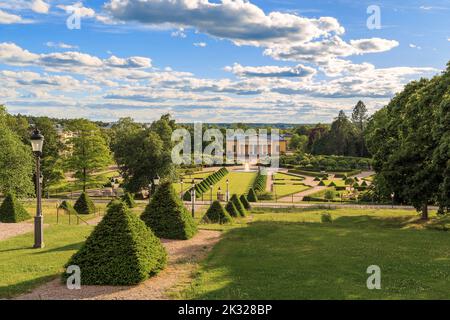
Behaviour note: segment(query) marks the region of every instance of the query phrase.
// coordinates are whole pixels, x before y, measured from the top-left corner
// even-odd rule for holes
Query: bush
[[[246,195],[241,195],[239,198],[241,202],[246,210],[250,210],[251,209],[251,205],[250,204],[245,196]]]
[[[331,223],[333,222],[332,217],[330,213],[323,213],[321,216],[321,222],[324,223]]]
[[[210,206],[202,219],[203,222],[210,223],[217,223],[221,224],[230,223],[232,222],[232,219],[230,215],[223,207],[220,202],[216,200]]]
[[[82,271],[81,281],[83,285],[131,285],[139,283],[160,271],[166,265],[167,255],[165,250],[160,241],[153,233],[123,202],[115,201],[109,208],[103,219],[95,228],[79,251],[71,257],[65,268],[71,265],[78,265]],[[66,279],[71,275],[64,273],[62,278]]]
[[[228,212],[231,217],[239,217],[240,215],[239,211],[238,210],[232,201],[230,199],[227,204],[225,208],[227,212]]]
[[[332,187],[336,187],[336,185],[334,181],[333,181],[327,186]]]
[[[79,197],[76,202],[74,206],[74,208],[78,214],[94,214],[95,212],[95,206],[92,200],[87,194],[88,193],[83,192]]]
[[[248,203],[249,202],[257,202],[258,200],[258,198],[253,188],[250,188],[249,192],[247,196]]]
[[[253,189],[258,192],[262,192],[266,190],[267,176],[268,175],[264,175],[259,171],[254,181],[253,185]]]
[[[191,195],[191,191],[193,190],[189,190],[185,192],[183,196],[183,200],[186,201],[192,201]]]
[[[16,223],[31,219],[30,215],[18,200],[13,193],[8,193],[0,207],[0,222],[7,223]]]
[[[274,194],[271,192],[263,191],[265,192],[261,192],[257,193],[258,200],[273,200],[274,198]]]
[[[243,217],[245,217],[247,213],[245,208],[242,203],[239,199],[237,195],[235,194],[233,194],[230,199],[231,203],[232,201],[233,203],[238,211],[239,211],[239,214]]]
[[[325,186],[325,184],[323,180],[319,182],[318,186]]]
[[[147,206],[141,218],[153,231],[159,238],[176,239],[188,239],[195,235],[197,231],[197,227],[193,218],[184,206],[181,200],[170,182],[167,182],[160,185]]]
[[[131,194],[127,192],[121,198],[122,201],[130,208],[131,208],[135,207],[135,203],[134,198]]]
[[[324,199],[329,200],[333,200],[335,198],[336,194],[334,187],[333,189],[329,189],[325,191],[324,195]]]
[[[313,181],[321,181],[321,178],[317,176],[316,176]]]
[[[77,214],[76,210],[74,208],[71,203],[65,200],[59,205],[59,207],[58,208],[63,210],[70,214]]]

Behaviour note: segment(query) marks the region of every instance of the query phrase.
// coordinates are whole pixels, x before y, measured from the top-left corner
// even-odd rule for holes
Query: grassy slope
[[[322,211],[306,210],[299,213],[271,213],[255,214],[254,222],[247,228],[239,228],[229,231],[204,263],[194,284],[183,293],[182,297],[201,299],[398,299],[402,298],[417,299],[427,298],[440,299],[448,299],[450,290],[450,240],[448,233],[431,230],[413,230],[404,228],[413,217],[411,211],[390,210],[335,210],[330,212],[335,220],[332,224],[319,223]],[[382,274],[382,290],[367,290],[366,285],[367,276],[366,268],[373,264],[380,265]]]
[[[42,249],[32,249],[33,241],[33,232],[5,240],[0,242],[0,298],[6,298],[21,293],[26,292],[60,274],[63,270],[63,266],[68,260],[80,247],[92,230],[93,226],[83,226],[53,225],[45,229],[44,236],[46,247]]]

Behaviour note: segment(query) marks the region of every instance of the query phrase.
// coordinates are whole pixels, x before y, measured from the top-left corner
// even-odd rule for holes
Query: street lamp
[[[153,183],[156,187],[157,186],[160,184],[160,178],[158,174],[154,177],[153,182]]]
[[[37,202],[36,215],[34,219],[34,248],[44,248],[43,233],[43,227],[42,204],[42,200],[41,187],[42,179],[41,181],[40,162],[40,158],[42,154],[43,145],[44,137],[36,127],[30,139],[31,141],[32,150],[36,158],[36,172],[35,176],[36,186],[36,192]]]
[[[394,207],[394,202],[395,194],[393,191],[391,194],[392,206],[393,209]]]
[[[196,197],[195,190],[195,181],[196,180],[192,179],[192,183],[191,196],[191,203],[192,209],[191,207],[192,214],[193,219],[195,215],[195,195]]]
[[[219,185],[217,192],[217,200],[220,202],[222,198],[221,195],[221,188]]]
[[[183,198],[184,188],[184,183],[183,179],[180,180],[181,188],[181,198]]]
[[[229,199],[229,179],[227,179],[226,182],[226,200],[228,203]]]

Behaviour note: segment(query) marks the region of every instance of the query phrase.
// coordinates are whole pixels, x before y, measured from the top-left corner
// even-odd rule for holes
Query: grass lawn
[[[298,185],[288,184],[282,185],[276,184],[278,185],[274,185],[275,193],[276,191],[277,198],[280,198],[293,194],[306,190],[310,189],[311,187],[304,185]]]
[[[256,176],[256,172],[230,172],[216,184],[213,187],[213,199],[217,199],[217,194],[219,186],[221,189],[221,193],[224,194],[226,193],[226,180],[229,179],[229,189],[230,195],[235,194],[241,195],[242,194],[246,194],[251,186]],[[179,193],[181,193],[181,183],[175,183],[174,185],[175,189]],[[191,185],[190,183],[184,183],[183,191],[187,191]],[[205,201],[210,199],[210,192],[206,192],[203,197]],[[205,176],[205,177],[212,173],[211,172]]]
[[[92,175],[88,181],[87,180],[86,188],[89,189],[101,188],[110,181],[110,178],[120,176],[120,172],[113,170]],[[65,180],[58,183],[50,186],[49,189],[50,194],[53,195],[59,193],[63,193],[77,191],[82,190],[83,184],[77,180],[78,181],[69,181]]]
[[[58,276],[63,270],[63,266],[68,260],[80,247],[92,230],[93,226],[79,225],[53,225],[46,228],[44,232],[46,247],[42,249],[32,249],[33,241],[33,232],[5,240],[0,242],[0,298],[7,298],[27,291]]]
[[[287,174],[278,172],[273,175],[273,179],[276,181],[290,182],[295,183],[300,182],[304,180],[305,179],[299,176],[295,176],[291,174]]]
[[[450,299],[450,238],[447,232],[433,230],[421,229],[411,223],[417,216],[413,211],[401,210],[371,210],[341,209],[329,211],[334,219],[334,223],[320,223],[320,217],[325,210],[310,210],[290,209],[294,212],[279,209],[277,213],[263,211],[254,214],[254,221],[245,228],[238,228],[228,231],[222,240],[202,264],[194,282],[180,294],[179,298],[204,299]],[[381,290],[368,290],[366,286],[368,275],[366,271],[369,265],[378,265],[381,269]]]

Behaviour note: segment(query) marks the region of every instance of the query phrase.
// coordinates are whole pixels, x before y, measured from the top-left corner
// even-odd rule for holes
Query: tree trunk
[[[83,168],[83,192],[86,192],[86,168]]]
[[[428,205],[426,204],[424,204],[421,211],[421,219],[424,220],[428,220],[429,216],[428,218]]]

